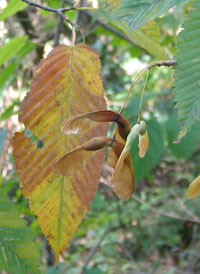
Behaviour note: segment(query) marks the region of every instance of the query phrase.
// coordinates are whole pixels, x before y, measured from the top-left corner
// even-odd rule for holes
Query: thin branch
[[[62,19],[66,21],[73,27],[77,29],[79,29],[79,26],[77,25],[73,22],[65,15],[64,16],[64,12],[70,11],[71,10],[75,10],[76,8],[76,7],[74,4],[72,7],[68,8],[61,8],[57,9],[49,7],[35,3],[28,0],[20,0],[22,1],[28,4],[28,5],[48,11],[58,14]]]
[[[175,60],[164,60],[166,61],[161,61],[153,63],[154,64],[149,65],[141,70],[139,72],[136,76],[133,82],[132,83],[130,88],[127,94],[121,109],[119,113],[122,114],[126,105],[130,94],[132,90],[138,81],[141,77],[144,72],[148,71],[152,68],[158,66],[158,67],[163,66],[169,66],[167,67],[173,66],[177,64],[177,61]]]
[[[177,194],[171,191],[171,195],[175,198],[177,202],[183,210],[185,212],[191,217],[195,220],[196,220],[197,223],[200,223],[200,218],[187,208],[183,201],[176,195]]]
[[[61,16],[59,16],[57,25],[55,34],[54,39],[53,46],[55,47],[59,44],[59,40],[62,26],[63,24],[63,20]],[[61,0],[61,4],[60,9],[64,8],[65,0]]]
[[[136,47],[146,52],[146,50],[139,45],[132,39],[126,35],[124,34],[120,31],[113,27],[108,24],[104,23],[102,20],[98,19],[97,20],[96,17],[94,22],[98,23],[101,26],[105,29],[106,29],[111,32],[113,33],[124,40],[125,40]],[[88,11],[88,7],[87,10],[83,10],[83,8],[82,9],[86,15],[87,14],[91,19],[92,17],[93,19],[92,14],[92,13]],[[72,5],[72,2],[68,0],[66,0],[66,3],[70,5]],[[76,9],[78,9],[77,7]]]
[[[96,244],[91,250],[89,253],[89,254],[82,268],[82,269],[79,274],[84,274],[84,273],[86,269],[88,264],[92,258],[93,256],[100,246],[102,242],[107,235],[111,230],[111,224],[109,224],[107,228],[105,230],[103,234],[99,240]]]
[[[132,198],[137,201],[141,204],[147,207],[153,212],[159,215],[165,216],[170,218],[179,219],[177,220],[187,221],[200,224],[200,220],[195,218],[190,219],[184,218],[173,213],[164,212],[159,210],[158,210],[142,200],[137,196],[134,194],[133,193]]]

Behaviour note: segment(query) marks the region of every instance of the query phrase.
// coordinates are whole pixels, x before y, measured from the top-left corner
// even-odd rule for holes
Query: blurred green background
[[[189,183],[200,173],[200,146],[199,125],[195,125],[180,144],[172,144],[179,134],[179,126],[172,96],[174,73],[173,68],[162,67],[158,68],[153,68],[150,72],[146,86],[142,109],[142,118],[146,121],[150,140],[150,144],[148,152],[144,159],[139,159],[138,154],[137,141],[132,145],[131,154],[136,180],[135,194],[134,198],[124,202],[115,197],[111,190],[107,185],[111,177],[110,169],[105,162],[98,193],[91,204],[91,208],[68,247],[63,252],[57,269],[55,265],[55,259],[50,248],[42,235],[35,218],[29,210],[27,201],[23,198],[19,180],[15,170],[12,152],[12,136],[16,130],[21,130],[23,126],[18,121],[20,103],[29,89],[33,73],[40,59],[46,57],[48,52],[58,43],[69,44],[71,39],[71,31],[66,23],[61,26],[59,40],[55,36],[58,19],[54,14],[31,7],[24,9],[24,3],[18,1],[18,9],[10,8],[10,12],[0,14],[0,170],[0,184],[1,190],[14,204],[26,221],[40,247],[40,273],[63,273],[76,274],[83,270],[84,265],[93,247],[97,248],[83,273],[89,274],[152,273],[200,273],[200,221],[199,212],[200,208],[199,199],[188,200],[186,194]],[[102,64],[102,78],[109,109],[119,111],[123,101],[132,82],[138,72],[147,65],[157,60],[152,54],[118,35],[116,28],[110,30],[106,22],[103,26],[92,14],[72,11],[66,14],[80,26],[85,37],[86,42],[99,53]],[[166,49],[171,59],[175,55],[176,49],[177,36],[185,16],[191,8],[189,0],[186,5],[179,5],[175,8],[170,10],[151,23],[144,26],[140,29],[157,44]],[[145,74],[136,86],[131,94],[124,114],[132,126],[136,121],[140,97],[145,79]],[[60,0],[45,0],[46,4],[56,8],[60,6]],[[2,11],[6,6],[7,0],[0,0]],[[79,33],[77,39],[80,43],[83,39]]]

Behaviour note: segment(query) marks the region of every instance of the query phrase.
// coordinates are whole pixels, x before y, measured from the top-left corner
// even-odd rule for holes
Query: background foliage
[[[39,255],[40,273],[77,273],[82,270],[91,251],[97,244],[101,237],[105,236],[99,247],[86,267],[85,273],[198,273],[200,269],[199,260],[200,239],[199,232],[199,205],[198,200],[186,200],[186,190],[189,183],[200,173],[199,162],[199,150],[200,146],[199,125],[194,123],[192,130],[183,138],[181,143],[176,145],[171,142],[177,138],[179,131],[179,126],[172,96],[173,82],[173,69],[164,67],[151,69],[146,88],[144,99],[142,117],[146,120],[150,139],[150,147],[147,156],[143,159],[138,159],[137,144],[133,145],[131,153],[137,183],[135,191],[135,198],[127,202],[119,201],[107,186],[111,176],[110,168],[105,164],[99,186],[99,190],[85,219],[82,223],[70,244],[62,254],[58,268],[55,268],[55,259],[50,248],[41,233],[34,216],[30,212],[19,185],[19,180],[14,168],[11,141],[14,132],[22,129],[16,117],[19,113],[20,103],[29,89],[34,70],[40,59],[46,56],[56,43],[55,33],[58,27],[58,19],[55,15],[48,12],[30,7],[18,0],[12,0],[8,2],[4,0],[0,17],[0,98],[0,148],[1,172],[0,183],[1,191],[12,203],[25,220],[39,246]],[[151,3],[148,7],[150,17],[138,16],[138,20],[134,22],[124,16],[123,12],[135,7],[141,10],[136,1],[125,0],[123,10],[113,6],[112,17],[105,9],[105,1],[100,1],[100,10],[96,13],[80,11],[72,11],[66,14],[81,26],[87,43],[99,53],[102,64],[102,77],[109,108],[118,112],[134,77],[139,70],[148,64],[159,59],[172,58],[176,53],[177,37],[185,17],[193,8],[192,1],[166,1],[166,5],[160,6],[158,1],[145,1]],[[127,107],[124,113],[132,125],[136,120],[140,95],[144,82],[143,77],[132,93]],[[60,36],[59,43],[69,44],[71,37],[71,31],[65,22],[60,29]],[[60,0],[45,0],[43,4],[56,8],[60,7]],[[76,39],[81,42],[81,34]],[[4,240],[0,234],[0,244]],[[185,55],[180,51],[177,56]],[[111,7],[115,1],[109,1]],[[191,19],[196,16],[192,12]],[[173,4],[178,4],[174,9]]]

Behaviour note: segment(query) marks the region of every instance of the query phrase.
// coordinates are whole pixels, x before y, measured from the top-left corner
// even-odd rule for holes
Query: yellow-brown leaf
[[[192,199],[200,195],[200,174],[189,186],[188,190],[187,195],[189,199]]]
[[[129,153],[129,151],[122,152],[124,148],[124,145],[117,141],[115,141],[109,151],[108,162],[109,165],[114,168],[114,171],[111,180],[111,186],[114,192],[120,199],[124,200],[128,200],[131,196],[134,190],[134,177],[132,165]]]
[[[57,261],[60,252],[70,240],[87,211],[97,189],[103,160],[105,155],[103,150],[98,152],[87,162],[86,166],[78,170],[74,174],[64,177],[53,173],[52,168],[58,159],[60,159],[63,155],[86,142],[93,137],[98,136],[106,136],[108,127],[102,124],[81,137],[75,136],[66,136],[61,131],[61,127],[64,121],[69,117],[96,110],[106,109],[106,104],[104,99],[100,71],[101,67],[98,54],[88,46],[83,44],[79,44],[72,48],[62,45],[57,47],[50,53],[46,59],[41,62],[35,73],[30,90],[21,105],[19,120],[43,142],[43,147],[39,149],[30,139],[25,137],[24,132],[16,133],[13,140],[14,155],[16,166],[23,188],[23,195],[28,198],[30,207],[33,213],[37,216],[37,220],[42,230],[55,252]]]

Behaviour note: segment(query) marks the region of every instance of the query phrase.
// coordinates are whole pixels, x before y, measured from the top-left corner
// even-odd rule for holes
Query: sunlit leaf
[[[14,51],[15,53],[14,59],[13,61],[3,68],[0,72],[0,90],[5,87],[6,84],[14,79],[15,77],[14,73],[18,67],[21,63],[22,59],[31,51],[34,49],[35,45],[35,43],[29,41],[25,41],[24,46],[22,42],[23,47],[19,50],[20,51],[15,52],[16,49],[16,47]],[[7,53],[3,53],[6,54],[7,56]]]
[[[143,1],[135,0],[125,0],[117,1],[117,5],[113,5],[114,1],[106,0],[99,0],[99,6],[101,13],[101,15],[108,19],[112,22],[113,20],[117,20],[120,24],[125,26],[131,30],[137,29],[141,26],[146,24],[147,22],[152,21],[156,18],[161,15],[170,8],[182,2],[182,0],[168,0],[164,1],[156,0],[147,0]]]
[[[7,5],[3,10],[1,14],[0,15],[0,21],[4,20],[11,16],[15,14],[19,11],[24,10],[28,5],[24,2],[23,2],[20,0],[10,0]]]
[[[24,132],[16,133],[13,140],[14,154],[16,166],[23,188],[23,195],[28,198],[30,207],[33,212],[37,217],[37,221],[56,254],[57,261],[60,252],[67,244],[85,215],[93,198],[98,186],[102,164],[105,154],[103,150],[99,151],[82,169],[77,170],[75,174],[63,177],[64,176],[54,174],[52,169],[55,163],[65,154],[96,136],[103,136],[107,135],[107,125],[102,124],[81,137],[69,135],[67,136],[61,132],[61,126],[67,118],[92,111],[97,111],[106,108],[100,74],[101,67],[98,54],[88,46],[83,44],[78,44],[73,48],[62,45],[57,47],[50,53],[46,59],[42,61],[36,71],[31,85],[31,89],[21,104],[19,119],[38,139],[42,145],[38,147],[36,142],[32,142],[30,138],[25,137]]]
[[[26,36],[17,36],[13,38],[8,42],[3,45],[0,50],[0,66],[6,62],[11,58],[15,56],[24,46],[27,42],[28,41],[28,37]]]
[[[200,195],[200,174],[189,186],[188,190],[187,195],[189,199],[192,199]]]
[[[139,29],[131,31],[127,28],[124,26],[119,24],[117,20],[116,22],[113,23],[119,28],[129,37],[134,40],[134,41],[148,52],[154,56],[159,60],[164,60],[169,58],[169,57],[165,49],[160,44],[156,42],[149,36],[141,30]]]

